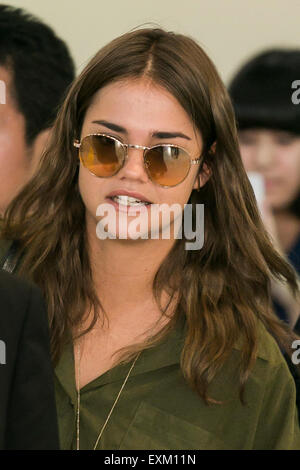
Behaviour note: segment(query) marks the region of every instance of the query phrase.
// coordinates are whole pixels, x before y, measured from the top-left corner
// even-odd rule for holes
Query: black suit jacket
[[[0,449],[31,449],[35,450],[46,449],[59,449],[58,439],[57,422],[53,380],[53,372],[50,359],[48,321],[42,296],[39,290],[32,285],[0,269]]]

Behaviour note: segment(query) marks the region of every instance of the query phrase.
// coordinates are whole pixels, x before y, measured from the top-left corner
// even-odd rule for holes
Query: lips
[[[121,190],[116,190],[109,193],[106,197],[107,198],[112,199],[116,196],[127,196],[143,202],[146,202],[150,204],[153,203],[142,194],[137,192],[134,192],[123,189],[119,189]]]
[[[126,190],[121,189],[110,192],[106,197],[106,201],[114,206],[115,210],[122,213],[127,213],[125,214],[135,216],[138,214],[143,213],[148,211],[152,204],[143,194]]]

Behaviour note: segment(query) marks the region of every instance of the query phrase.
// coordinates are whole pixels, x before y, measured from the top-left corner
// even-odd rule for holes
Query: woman
[[[300,436],[295,403],[294,383],[271,332],[281,346],[290,351],[294,335],[275,318],[270,305],[270,276],[282,276],[297,295],[296,272],[274,250],[260,220],[254,197],[240,158],[232,108],[226,91],[213,65],[202,49],[188,37],[155,29],[141,29],[121,36],[100,50],[74,83],[58,117],[51,142],[36,176],[9,208],[4,221],[3,238],[18,241],[17,252],[4,263],[17,261],[17,270],[35,280],[45,292],[48,305],[53,356],[56,367],[56,391],[61,448],[67,449],[213,449],[300,448]],[[197,204],[205,205],[204,243],[201,249],[186,249],[187,235],[177,239],[175,229],[168,238],[163,236],[168,225],[162,217],[152,223],[151,218],[158,206],[166,209],[177,203],[181,209],[188,203],[193,205],[194,228]],[[140,217],[139,238],[131,229]],[[174,228],[178,215],[170,217],[169,227]]]
[[[271,49],[259,54],[246,63],[238,72],[231,82],[229,89],[235,109],[239,130],[239,138],[241,154],[246,171],[260,173],[264,181],[265,195],[262,213],[264,222],[276,245],[278,250],[285,254],[299,274],[300,268],[300,106],[293,103],[292,97],[293,91],[292,85],[300,70],[300,49]],[[290,295],[288,290],[278,284],[274,283],[272,287],[275,307],[278,316],[294,327],[299,316],[300,306]]]

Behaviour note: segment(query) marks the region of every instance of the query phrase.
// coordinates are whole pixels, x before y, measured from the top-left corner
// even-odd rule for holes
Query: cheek
[[[16,138],[13,140],[9,140],[0,135],[0,166],[1,170],[0,173],[2,177],[4,173],[16,172],[20,172],[25,170],[29,164],[29,159],[26,153],[25,143]]]
[[[24,125],[16,119],[15,121],[12,119],[8,119],[4,122],[0,121],[0,162],[3,170],[4,166],[11,167],[15,167],[16,170],[19,167],[25,167],[29,165],[29,160],[26,156],[27,148],[24,135]]]
[[[287,161],[282,163],[280,169],[281,175],[284,180],[287,191],[297,194],[300,188],[300,154],[299,157],[297,161],[290,161],[292,162]]]
[[[25,143],[22,133],[18,132],[12,133],[5,132],[0,130],[0,207],[1,211],[7,206],[10,201],[27,181],[30,175],[30,157],[27,153],[27,149]]]
[[[269,199],[270,203],[273,207],[278,209],[287,207],[297,196],[299,192],[300,186],[300,156],[296,159],[285,153],[284,157],[277,159],[276,170],[274,174],[277,179],[275,187],[270,187],[267,191],[267,196]]]
[[[183,209],[185,204],[187,204],[194,186],[195,179],[198,173],[198,169],[192,169],[186,180],[177,186],[172,188],[161,188],[159,191],[159,199],[161,203],[165,202],[165,203],[170,205],[175,204],[179,204]]]
[[[78,185],[80,194],[87,211],[92,217],[96,217],[96,212],[97,208],[101,201],[100,198],[100,193],[99,184],[97,184],[96,178],[92,175],[85,169],[80,166],[79,174],[78,179]]]
[[[295,156],[296,155],[292,155],[292,156],[287,154],[278,159],[277,165],[278,171],[281,175],[282,177],[286,179],[286,181],[300,181],[300,151],[299,154]]]
[[[246,146],[242,144],[240,144],[240,151],[242,160],[246,171],[254,171],[256,170],[254,154],[253,149],[249,148],[249,146]]]

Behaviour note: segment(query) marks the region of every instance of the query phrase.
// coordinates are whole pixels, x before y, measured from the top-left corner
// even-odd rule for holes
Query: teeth
[[[128,206],[141,205],[146,205],[150,203],[128,196],[119,195],[117,196],[112,197],[112,199],[120,204]]]

